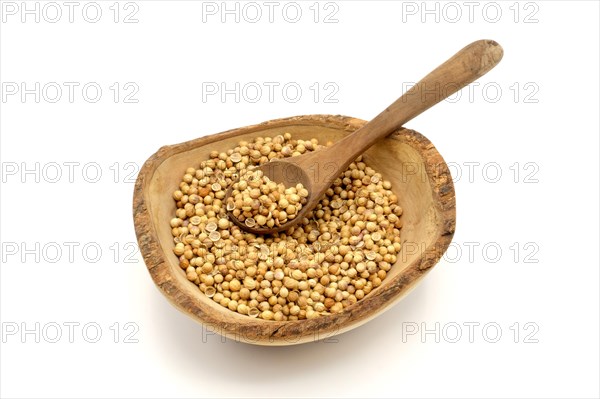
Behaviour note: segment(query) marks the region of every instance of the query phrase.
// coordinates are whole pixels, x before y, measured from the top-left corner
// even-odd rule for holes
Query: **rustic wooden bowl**
[[[235,146],[238,141],[251,139],[257,136],[274,136],[288,131],[296,138],[317,138],[323,143],[329,140],[334,141],[363,126],[366,121],[348,117],[327,115],[308,115],[274,120],[255,125],[232,130],[161,148],[146,161],[139,174],[135,187],[133,205],[134,223],[140,249],[151,276],[158,288],[175,307],[202,324],[206,329],[239,341],[263,345],[291,345],[333,336],[359,326],[379,314],[404,297],[439,260],[451,241],[455,227],[455,193],[450,173],[442,157],[428,139],[413,130],[400,129],[365,152],[365,161],[390,181],[404,211],[401,233],[403,245],[396,262],[381,285],[359,301],[338,314],[321,316],[315,319],[277,322],[248,317],[224,308],[203,294],[196,285],[186,279],[185,272],[179,267],[177,258],[172,251],[174,246],[169,223],[175,212],[175,204],[171,195],[177,188],[181,177],[188,166],[195,166],[213,150],[224,151]]]

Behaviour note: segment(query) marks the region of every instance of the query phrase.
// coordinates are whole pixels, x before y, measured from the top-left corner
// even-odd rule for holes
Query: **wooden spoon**
[[[503,48],[493,40],[479,40],[468,45],[430,73],[382,112],[360,129],[338,141],[329,147],[294,157],[274,160],[258,167],[270,179],[287,187],[294,186],[300,181],[309,192],[307,201],[295,217],[282,225],[269,228],[249,227],[230,213],[230,219],[241,228],[254,234],[269,234],[289,229],[299,223],[318,203],[336,178],[347,169],[348,165],[375,143],[388,135],[424,111],[453,94],[489,71],[503,58]],[[230,188],[227,197],[232,193]]]

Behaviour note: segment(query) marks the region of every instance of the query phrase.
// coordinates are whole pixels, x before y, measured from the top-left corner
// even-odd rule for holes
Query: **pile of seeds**
[[[252,228],[270,228],[284,224],[290,220],[294,219],[302,207],[306,203],[309,192],[300,182],[294,187],[286,188],[283,183],[278,184],[272,181],[259,170],[249,170],[240,176],[240,179],[233,184],[231,195],[228,199],[227,210],[241,222]]]
[[[273,137],[255,138],[252,142],[242,141],[236,147],[225,152],[212,151],[208,159],[201,162],[198,168],[188,168],[177,190],[173,194],[177,207],[171,226],[175,244],[174,252],[187,276],[207,296],[228,309],[248,316],[277,321],[305,319],[338,312],[362,299],[380,285],[396,260],[396,255],[400,249],[401,208],[389,182],[358,158],[334,182],[318,205],[297,226],[273,235],[257,235],[243,231],[229,220],[225,199],[228,188],[255,166],[261,165],[273,159],[300,155],[321,148],[317,140],[294,140],[289,133]],[[276,210],[285,209],[287,219],[293,213],[286,210],[292,205],[302,204],[303,187],[296,187],[296,194],[300,199],[292,204],[278,201]],[[260,186],[266,184],[270,193],[274,192],[272,182],[260,180]],[[272,210],[270,221],[282,220]],[[243,203],[240,215],[246,217]],[[238,185],[240,193],[246,190]],[[269,218],[264,225],[269,226]]]

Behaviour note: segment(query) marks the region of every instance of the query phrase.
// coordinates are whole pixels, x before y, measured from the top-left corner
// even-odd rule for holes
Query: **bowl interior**
[[[183,271],[178,265],[178,260],[172,252],[174,245],[169,224],[170,219],[174,216],[175,204],[171,196],[176,189],[187,167],[197,167],[201,161],[207,159],[211,150],[223,151],[235,147],[240,140],[250,140],[258,136],[273,136],[289,132],[296,139],[306,139],[317,138],[321,144],[329,140],[335,141],[349,133],[343,127],[299,124],[291,124],[286,126],[266,126],[260,129],[231,137],[226,135],[205,137],[199,145],[174,154],[167,158],[157,167],[150,180],[146,194],[147,204],[159,243],[166,256],[175,283],[179,288],[216,311],[222,313],[221,317],[231,322],[248,321],[248,317],[222,307],[201,293],[197,286],[187,280]],[[369,295],[385,288],[394,277],[402,273],[410,264],[421,256],[427,247],[434,244],[440,232],[438,221],[440,217],[438,207],[435,206],[432,189],[421,154],[411,144],[392,138],[387,138],[370,148],[364,157],[366,163],[382,174],[384,178],[391,181],[393,190],[403,208],[401,236],[403,245],[395,263],[381,286],[372,291]],[[273,323],[254,318],[254,322]]]

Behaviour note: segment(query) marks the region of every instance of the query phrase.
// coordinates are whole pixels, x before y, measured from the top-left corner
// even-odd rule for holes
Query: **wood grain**
[[[240,128],[174,145],[162,147],[146,161],[140,172],[134,189],[133,214],[136,233],[141,252],[151,277],[158,288],[173,305],[209,330],[239,341],[263,345],[291,345],[326,338],[356,327],[376,316],[405,296],[438,261],[449,245],[455,230],[455,193],[450,173],[443,159],[429,140],[413,130],[400,129],[365,152],[365,161],[390,181],[404,211],[401,235],[404,243],[397,260],[382,284],[363,299],[338,314],[323,316],[315,319],[279,322],[251,318],[228,310],[208,298],[192,283],[187,280],[172,252],[173,246],[169,223],[176,207],[171,195],[187,167],[196,165],[214,149],[221,151],[234,147],[238,140],[247,140],[257,136],[274,136],[288,131],[296,138],[338,141],[364,125],[365,121],[349,117],[328,115],[307,115],[269,121],[256,125]]]

